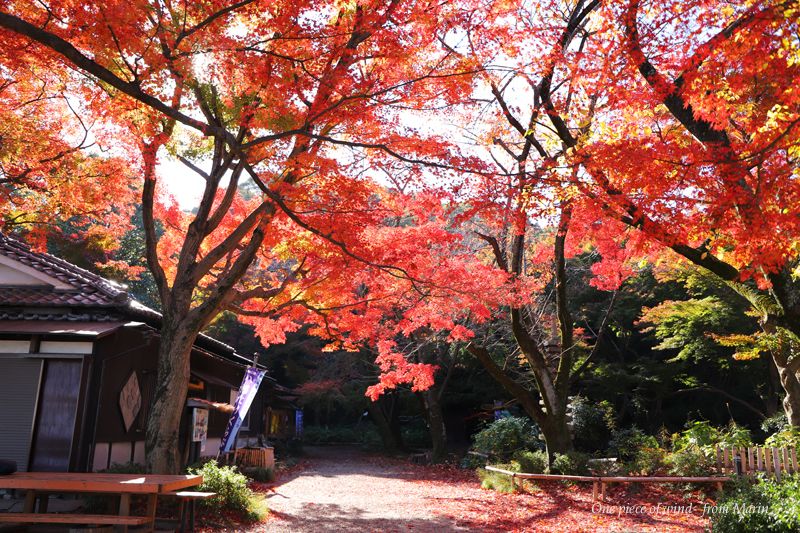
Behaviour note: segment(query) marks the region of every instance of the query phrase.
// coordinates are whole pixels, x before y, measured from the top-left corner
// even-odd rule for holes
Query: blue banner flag
[[[253,367],[249,367],[243,379],[240,389],[234,405],[234,409],[220,444],[220,452],[222,453],[230,451],[236,439],[238,432],[261,383],[266,371]]]

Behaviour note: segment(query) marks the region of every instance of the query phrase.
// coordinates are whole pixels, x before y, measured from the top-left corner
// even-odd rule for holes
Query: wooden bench
[[[179,524],[179,532],[187,531],[186,526],[188,517],[189,527],[188,531],[194,531],[195,527],[195,502],[199,500],[204,500],[216,496],[216,493],[212,492],[184,491],[166,492],[162,496],[169,496],[178,498],[180,503],[179,512],[180,521]],[[188,502],[189,511],[187,518],[186,502]]]
[[[118,529],[124,532],[130,525],[142,525],[149,530],[153,531],[158,496],[170,492],[179,491],[202,484],[202,476],[196,475],[111,474],[105,473],[54,472],[18,472],[8,475],[0,476],[0,488],[26,491],[23,513],[0,513],[0,521],[15,523],[92,524],[116,525]],[[47,497],[51,493],[98,493],[119,495],[119,510],[117,515],[61,514],[45,514]],[[136,495],[146,498],[146,510],[144,516],[131,516],[131,498]],[[37,498],[42,498],[40,512],[34,514],[34,509]]]
[[[109,525],[137,526],[149,524],[151,519],[146,516],[93,515],[89,514],[70,514],[48,513],[24,513],[12,512],[10,513],[0,513],[0,523],[11,523],[70,524]]]

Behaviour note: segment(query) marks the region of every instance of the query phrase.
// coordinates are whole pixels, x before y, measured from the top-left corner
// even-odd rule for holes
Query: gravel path
[[[267,495],[271,516],[267,523],[258,525],[250,531],[274,532],[379,531],[383,532],[406,531],[432,532],[469,531],[447,518],[434,515],[431,509],[431,500],[437,497],[433,486],[426,490],[420,484],[411,482],[413,475],[400,464],[365,455],[352,448],[327,447],[307,449],[309,466],[287,481],[282,481]]]
[[[307,455],[301,464],[283,474],[274,485],[254,485],[255,489],[266,496],[271,513],[265,522],[247,526],[209,529],[203,531],[235,533],[402,532],[446,533],[467,531],[528,533],[667,532],[702,532],[708,529],[708,519],[699,513],[708,500],[704,496],[673,492],[664,487],[647,487],[635,490],[623,485],[612,490],[602,509],[592,499],[591,486],[547,482],[522,493],[508,494],[482,489],[473,472],[445,466],[423,466],[411,464],[404,460],[365,454],[354,448],[342,447],[306,448]],[[623,510],[633,506],[640,510],[631,513]],[[689,502],[695,507],[687,512],[684,508]],[[673,510],[664,509],[665,504],[678,506]]]

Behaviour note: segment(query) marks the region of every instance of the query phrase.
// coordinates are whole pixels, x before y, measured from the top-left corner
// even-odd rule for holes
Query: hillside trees
[[[800,424],[800,358],[798,354],[798,292],[794,273],[797,263],[797,166],[800,100],[792,88],[798,78],[797,47],[797,32],[796,2],[761,2],[735,7],[704,2],[681,3],[675,6],[629,1],[616,11],[620,26],[616,42],[626,51],[623,79],[633,83],[619,92],[613,110],[624,116],[637,117],[635,131],[622,127],[626,139],[612,142],[595,137],[577,150],[586,162],[589,195],[595,195],[608,214],[672,249],[685,259],[709,270],[739,292],[759,315],[762,329],[771,339],[769,354],[776,364],[785,393],[784,407],[791,424]],[[698,21],[697,25],[680,25],[668,43],[660,29],[670,24],[675,12]]]
[[[458,77],[472,67],[435,41],[448,6],[393,0],[339,6],[334,3],[257,1],[188,3],[139,1],[133,2],[4,3],[0,13],[5,69],[35,68],[72,79],[83,105],[77,110],[85,124],[96,122],[93,135],[113,140],[126,163],[139,174],[148,266],[156,282],[163,315],[156,394],[147,429],[148,469],[155,472],[175,472],[179,467],[176,442],[189,373],[188,354],[195,336],[223,309],[232,308],[262,319],[260,331],[265,342],[279,341],[292,318],[269,318],[301,301],[299,289],[287,294],[291,284],[303,282],[319,303],[326,299],[316,282],[344,274],[349,263],[376,263],[378,269],[403,277],[406,273],[381,263],[383,249],[356,254],[347,245],[361,245],[365,224],[386,218],[364,173],[367,161],[415,176],[414,163],[448,157],[452,165],[459,164],[458,154],[428,132],[419,132],[397,116],[396,110],[458,103]],[[182,212],[165,197],[158,163],[168,154],[186,166],[184,180],[202,179],[203,194],[193,214]],[[289,256],[284,247],[286,240],[310,244],[301,255]],[[331,246],[320,254],[309,241],[323,241]],[[241,194],[246,182],[256,186],[259,194]],[[164,225],[164,236],[157,236],[156,221]]]
[[[513,28],[520,38],[501,41],[495,34],[474,27],[471,53],[501,63],[502,80],[490,84],[493,98],[502,112],[491,132],[494,144],[518,157],[534,152],[550,163],[526,172],[530,196],[541,195],[543,180],[558,181],[561,196],[589,199],[595,214],[587,230],[601,240],[612,235],[620,247],[649,254],[660,246],[709,271],[735,288],[760,316],[762,330],[771,340],[770,354],[776,365],[786,394],[784,405],[789,420],[798,425],[800,408],[796,270],[798,217],[796,211],[799,102],[794,86],[798,77],[797,2],[762,1],[738,5],[715,1],[668,2],[582,2],[544,3],[518,13]],[[620,263],[608,247],[600,271],[614,272]],[[517,53],[520,49],[552,51],[539,57]],[[547,31],[541,29],[541,21],[562,18]],[[508,23],[505,12],[492,25]]]

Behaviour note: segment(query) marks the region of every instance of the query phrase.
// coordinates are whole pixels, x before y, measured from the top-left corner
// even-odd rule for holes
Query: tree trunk
[[[800,358],[799,347],[796,339],[800,337],[797,323],[793,319],[797,316],[787,317],[773,315],[766,315],[761,322],[761,326],[764,332],[778,338],[778,346],[771,350],[772,358],[775,364],[782,387],[785,393],[783,405],[787,420],[792,426],[800,426]],[[781,295],[785,293],[784,289],[780,291]]]
[[[781,383],[786,394],[783,400],[783,405],[786,416],[789,423],[794,426],[800,426],[800,380],[797,373],[783,364],[776,360],[776,364]]]
[[[372,401],[368,402],[367,407],[369,413],[376,425],[386,451],[391,452],[396,452],[404,449],[401,435],[390,419],[383,410],[384,400],[383,398],[377,401]]]
[[[439,387],[433,388],[423,391],[421,394],[427,418],[432,445],[432,450],[431,461],[435,463],[440,462],[445,458],[447,447],[447,436],[443,413],[439,399]]]
[[[491,376],[495,379],[515,398],[526,413],[537,423],[545,439],[549,458],[552,463],[554,453],[563,453],[573,449],[572,438],[566,418],[567,390],[563,388],[564,398],[560,397],[554,387],[540,395],[542,396],[549,393],[554,400],[551,404],[559,411],[558,413],[545,410],[539,405],[536,394],[510,377],[494,362],[486,349],[471,343],[467,348],[479,361]]]
[[[549,463],[552,464],[555,454],[562,454],[573,450],[573,442],[571,433],[565,416],[558,416],[552,415],[547,417],[546,421],[540,428],[545,439]]]
[[[184,324],[170,325],[165,318],[158,356],[158,366],[154,399],[148,418],[146,434],[147,472],[163,474],[178,474],[182,468],[179,440],[180,423],[184,410],[190,376],[190,353],[197,334]]]

